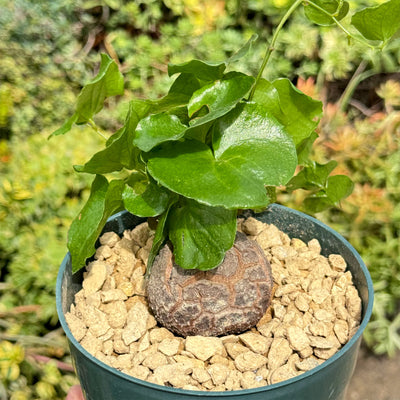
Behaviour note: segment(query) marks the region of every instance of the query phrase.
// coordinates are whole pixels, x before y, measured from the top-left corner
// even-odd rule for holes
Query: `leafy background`
[[[87,198],[90,184],[85,175],[73,173],[72,165],[84,163],[103,141],[90,127],[75,128],[71,135],[48,141],[47,136],[73,113],[75,98],[81,87],[97,70],[101,52],[106,52],[118,61],[127,83],[124,97],[157,97],[165,93],[171,81],[165,73],[168,62],[179,63],[194,58],[223,61],[256,32],[260,37],[252,51],[240,64],[241,71],[248,73],[256,73],[272,28],[291,0],[255,0],[244,2],[233,0],[205,0],[201,3],[190,0],[79,0],[35,0],[0,1],[0,321],[0,399],[64,399],[67,390],[75,381],[71,366],[66,342],[57,322],[54,288],[58,267],[66,251],[66,235],[69,224]],[[393,355],[400,346],[400,191],[398,183],[400,172],[400,41],[399,34],[381,54],[366,51],[355,44],[347,47],[347,38],[335,28],[319,28],[310,24],[300,11],[282,31],[267,74],[270,79],[286,75],[305,92],[324,101],[325,115],[319,126],[319,137],[313,158],[320,163],[333,158],[339,162],[339,173],[349,174],[355,182],[355,191],[340,207],[316,215],[349,239],[365,260],[373,277],[376,293],[373,317],[364,336],[366,344],[376,353]],[[97,118],[97,123],[106,131],[120,127],[126,110],[118,100],[111,100]],[[277,201],[301,210],[304,193],[289,194],[282,190]],[[379,4],[380,0],[353,0],[355,6]]]

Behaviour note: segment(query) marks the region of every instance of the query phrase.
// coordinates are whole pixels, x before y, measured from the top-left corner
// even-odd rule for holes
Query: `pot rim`
[[[351,339],[336,353],[331,357],[316,367],[297,376],[278,383],[263,386],[257,388],[226,391],[207,391],[182,389],[159,385],[139,379],[124,373],[102,362],[87,351],[81,345],[72,334],[66,321],[62,306],[61,294],[63,277],[66,268],[71,256],[69,252],[66,255],[63,260],[58,273],[56,285],[56,304],[59,320],[63,329],[72,345],[76,348],[91,361],[109,372],[133,383],[147,387],[159,391],[196,396],[203,396],[216,397],[221,396],[222,392],[226,396],[236,396],[243,393],[248,394],[274,390],[283,387],[312,376],[327,368],[337,360],[344,356],[349,349],[356,345],[362,334],[370,318],[372,313],[374,297],[373,284],[369,271],[359,254],[351,244],[341,235],[324,223],[315,218],[296,210],[277,204],[271,204],[266,211],[271,209],[282,210],[288,210],[299,217],[306,218],[323,228],[340,240],[345,246],[349,248],[357,260],[367,283],[368,301],[364,316],[357,330]],[[114,219],[128,212],[122,211],[115,214],[110,218]]]

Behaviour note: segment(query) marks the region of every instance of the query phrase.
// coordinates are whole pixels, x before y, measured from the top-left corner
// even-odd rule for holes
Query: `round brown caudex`
[[[254,326],[264,314],[270,303],[271,293],[273,282],[270,265],[263,251],[255,241],[249,239],[242,233],[238,232],[233,247],[227,252],[223,261],[217,268],[208,271],[190,270],[183,269],[176,264],[169,244],[163,247],[154,262],[148,283],[147,292],[149,304],[156,318],[161,325],[181,336],[197,335],[208,336],[217,336],[242,332]]]

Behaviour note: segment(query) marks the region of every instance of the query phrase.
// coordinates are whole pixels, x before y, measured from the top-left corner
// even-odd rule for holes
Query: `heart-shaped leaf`
[[[275,80],[271,83],[266,80],[262,79],[259,83],[253,97],[253,101],[261,105],[284,126],[286,131],[290,134],[296,145],[298,145],[312,134],[318,125],[320,116],[322,115],[322,103],[306,95],[295,87],[288,79],[283,78]]]
[[[242,100],[245,95],[249,92],[254,82],[254,78],[241,73],[233,72],[227,74],[220,80],[204,86],[195,92],[194,93],[188,104],[188,112],[190,117],[205,106],[210,111],[205,115],[191,121],[191,126],[198,126],[214,120],[224,115],[234,108],[238,102]]]
[[[334,24],[335,22],[332,17],[339,21],[347,15],[349,11],[349,3],[345,1],[335,0],[313,0],[313,1],[305,5],[305,14],[309,20],[319,25],[328,26]],[[314,4],[317,6],[315,8]]]
[[[177,140],[183,136],[187,127],[183,124],[182,124],[177,116],[164,113],[153,114],[146,117],[140,121],[136,129],[135,136],[133,140],[133,143],[142,150],[146,152],[150,151],[154,147],[163,142]]]
[[[152,180],[149,180],[141,174],[137,173],[132,173],[129,178],[123,192],[122,196],[125,208],[133,214],[142,217],[154,217],[162,214],[166,210],[169,200],[169,194],[168,190],[160,186]]]
[[[236,218],[237,214],[235,210],[229,210],[219,207],[210,207],[188,199],[183,202],[175,204],[172,208],[168,219],[169,237],[173,244],[174,250],[175,262],[184,269],[193,269],[208,270],[217,266],[223,261],[226,251],[230,249],[233,245],[236,233]]]
[[[160,184],[179,194],[196,200],[207,205],[229,208],[256,208],[265,206],[269,203],[263,186],[274,186],[284,184],[292,177],[297,164],[296,150],[293,141],[278,122],[268,114],[263,107],[253,103],[242,103],[224,117],[218,120],[215,124],[213,134],[213,140],[214,154],[208,146],[195,140],[186,140],[182,142],[162,145],[150,152],[148,163],[149,172]]]
[[[241,172],[249,176],[255,176],[267,186],[278,186],[284,184],[292,177],[297,165],[296,149],[292,139],[279,122],[261,105],[254,103],[242,103],[231,112],[217,121],[214,125],[213,134],[213,144],[214,154],[217,162],[228,162],[234,165],[240,165]]]
[[[400,28],[400,0],[391,0],[389,1],[374,7],[366,8],[354,14],[351,20],[351,22],[364,37],[370,40],[379,40],[385,42],[389,40]]]
[[[205,144],[195,140],[186,140],[182,142],[166,142],[153,149],[148,155],[148,171],[157,182],[172,191],[210,206],[220,206],[232,209],[265,207],[268,203],[263,181],[256,175],[248,175],[248,168],[241,168],[245,161],[240,158],[240,154],[231,160],[227,159],[217,161],[209,147]]]
[[[71,254],[72,262],[72,273],[76,272],[84,266],[86,259],[94,254],[96,241],[102,230],[108,218],[115,213],[123,209],[122,197],[122,193],[125,183],[121,180],[114,180],[109,183],[106,178],[97,174],[92,184],[90,196],[87,202],[79,214],[72,223],[68,235],[68,248]]]

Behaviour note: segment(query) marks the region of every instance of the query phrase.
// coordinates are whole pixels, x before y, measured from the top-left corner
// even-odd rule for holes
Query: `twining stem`
[[[262,77],[265,68],[275,47],[276,40],[283,26],[291,15],[296,9],[304,0],[296,0],[288,10],[281,20],[274,33],[265,54],[259,71],[249,97],[249,101],[251,101],[254,95],[257,86]]]

